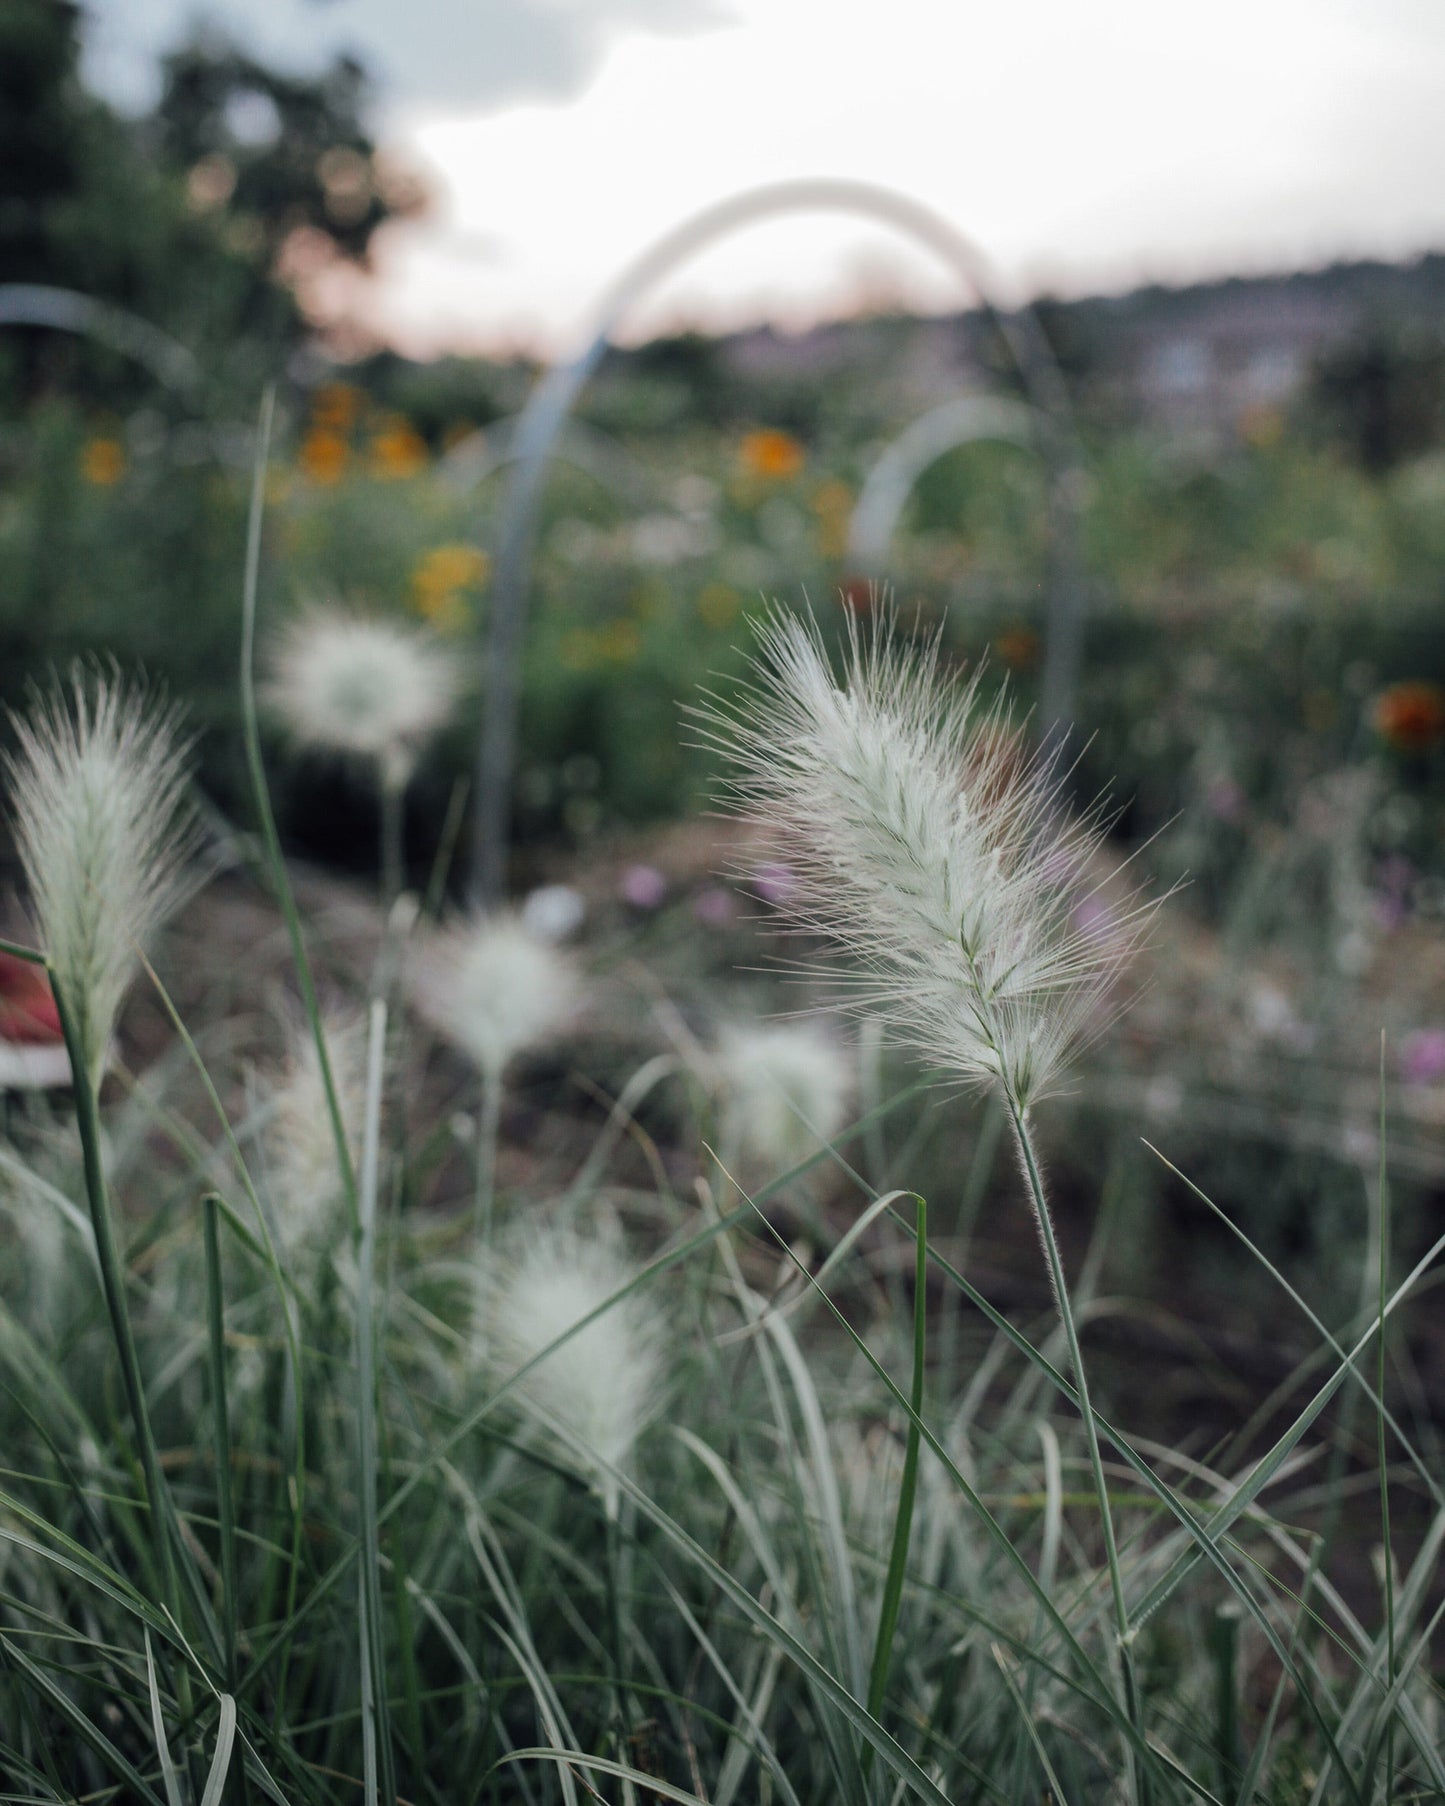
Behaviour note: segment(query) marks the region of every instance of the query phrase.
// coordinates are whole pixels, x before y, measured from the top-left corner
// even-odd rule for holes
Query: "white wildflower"
[[[270,1092],[271,1113],[265,1142],[266,1169],[282,1235],[292,1245],[314,1245],[325,1239],[334,1222],[345,1188],[318,1048],[309,1023],[294,1026],[286,1061]],[[322,1021],[335,1095],[354,1169],[359,1162],[366,1093],[366,1025],[353,1017]]]
[[[539,1424],[555,1434],[568,1461],[588,1476],[612,1512],[617,1502],[617,1485],[608,1470],[626,1468],[637,1439],[658,1407],[664,1374],[663,1337],[655,1311],[634,1291],[618,1301],[524,1374],[512,1394]],[[633,1271],[612,1241],[551,1229],[529,1233],[513,1258],[501,1258],[485,1283],[483,1325],[488,1363],[498,1384],[507,1380],[626,1285]]]
[[[143,946],[188,890],[185,866],[195,835],[185,808],[187,762],[176,710],[159,702],[140,687],[77,665],[67,685],[34,695],[27,713],[13,717],[17,748],[5,758],[16,849],[27,881],[37,936],[50,964],[56,988],[72,1018],[91,1081],[98,1081],[119,1008],[137,969]]]
[[[1020,1111],[1056,1082],[1069,1053],[1103,1024],[1111,982],[1139,935],[1140,909],[1075,914],[1090,895],[1103,834],[1096,815],[1071,819],[1064,810],[1052,760],[1029,759],[1000,708],[980,711],[975,681],[956,687],[939,671],[937,639],[919,646],[898,641],[890,618],[868,642],[851,619],[845,681],[836,681],[816,626],[779,612],[761,627],[755,684],[734,715],[719,709],[707,716],[709,736],[737,760],[736,794],[757,816],[797,878],[786,909],[801,924],[834,937],[866,967],[852,1002],[883,1014],[903,1042],[975,1085],[999,1084]]]
[[[555,882],[535,889],[525,897],[520,913],[523,926],[538,939],[550,943],[561,943],[578,931],[586,917],[587,907],[585,899],[576,888]]]
[[[780,1173],[804,1161],[833,1139],[846,1120],[851,1083],[850,1065],[842,1049],[819,1027],[804,1022],[728,1026],[720,1032],[712,1062],[721,1111],[720,1136],[725,1153]]]
[[[480,915],[439,935],[418,965],[413,989],[421,1009],[433,1024],[463,1049],[485,1073],[498,1078],[515,1055],[554,1036],[577,1008],[580,986],[574,963],[564,951],[537,936],[515,914]]]
[[[397,789],[408,781],[422,748],[450,720],[460,689],[456,661],[437,637],[425,629],[352,612],[333,604],[316,604],[305,611],[282,632],[272,658],[264,698],[298,745],[376,761],[383,783]]]

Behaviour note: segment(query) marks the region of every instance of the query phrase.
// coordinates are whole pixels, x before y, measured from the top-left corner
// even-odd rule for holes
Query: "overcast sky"
[[[640,250],[690,214],[745,187],[801,176],[849,176],[901,190],[948,218],[984,249],[1007,295],[1047,288],[1071,292],[1445,247],[1445,0],[1218,0],[1188,8],[1147,0],[1021,0],[984,6],[961,0],[441,0],[110,0],[91,15],[88,71],[118,101],[139,106],[154,92],[156,56],[201,19],[220,24],[280,66],[313,68],[339,48],[356,52],[375,76],[380,139],[426,177],[436,197],[428,220],[395,228],[380,246],[375,282],[333,298],[412,351],[513,343],[555,352],[581,336],[599,295]],[[767,316],[794,324],[871,299],[945,308],[966,298],[955,276],[893,232],[844,218],[805,215],[746,229],[691,260],[628,317],[632,335],[685,322],[728,326]]]

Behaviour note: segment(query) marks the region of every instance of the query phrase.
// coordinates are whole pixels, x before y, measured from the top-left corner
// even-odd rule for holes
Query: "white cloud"
[[[397,114],[397,130],[437,170],[447,205],[431,224],[397,232],[386,256],[385,316],[418,345],[464,327],[473,339],[498,329],[558,345],[579,334],[595,297],[640,249],[701,207],[748,186],[806,175],[844,175],[895,187],[942,212],[992,253],[1009,286],[1043,276],[1072,288],[1353,253],[1402,251],[1445,239],[1445,197],[1433,176],[1445,163],[1445,44],[1431,14],[1406,0],[1363,8],[1353,0],[1220,0],[1207,15],[1128,0],[1080,10],[1064,0],[1021,0],[1009,9],[941,9],[934,0],[891,0],[885,34],[875,12],[804,0],[740,0],[738,29],[679,41],[633,36],[614,42],[586,94],[566,109],[518,105],[491,115],[416,107]],[[896,266],[899,286],[925,304],[947,305],[959,283],[893,236],[847,221],[805,218],[751,229],[693,259],[637,318],[640,327],[692,310],[731,320],[768,309],[800,312],[842,304],[862,267]],[[449,251],[451,231],[495,233],[508,254],[485,271]]]

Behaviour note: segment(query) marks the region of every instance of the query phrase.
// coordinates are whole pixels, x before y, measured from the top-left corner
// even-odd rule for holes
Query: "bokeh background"
[[[1147,1000],[1072,1104],[1085,1166],[1104,1122],[1135,1146],[1139,1109],[1172,1126],[1175,1153],[1221,1194],[1247,1183],[1262,1240],[1310,1260],[1363,1233],[1360,1151],[1376,1145],[1383,1030],[1386,1100],[1411,1223],[1424,1233],[1445,1171],[1445,395],[1445,34],[1432,4],[1223,5],[1205,16],[1132,4],[943,9],[901,0],[887,26],[803,0],[393,6],[362,0],[193,9],[158,0],[95,8],[9,0],[0,14],[0,283],[0,690],[97,650],[162,678],[192,711],[206,796],[225,820],[249,821],[236,687],[244,517],[262,388],[278,388],[268,467],[263,629],[313,597],[337,597],[442,635],[469,676],[461,717],[417,775],[408,814],[410,876],[419,884],[476,757],[499,558],[518,504],[518,423],[548,369],[585,349],[619,274],[684,220],[754,186],[819,177],[880,185],[972,241],[977,281],[887,221],[803,208],[729,232],[639,287],[556,438],[526,575],[519,746],[509,798],[514,889],[565,878],[686,972],[738,963],[697,816],[717,776],[679,722],[699,683],[735,683],[762,599],[867,610],[883,582],[959,662],[985,659],[1025,709],[1037,705],[1064,620],[1083,623],[1068,699],[1078,796],[1113,787],[1115,840],[1176,897]],[[272,773],[287,846],[344,877],[373,871],[376,797],[361,776],[280,755]],[[1182,1231],[1126,1244],[1196,1284],[1209,1236],[1176,1198]],[[464,811],[453,888],[478,854]]]

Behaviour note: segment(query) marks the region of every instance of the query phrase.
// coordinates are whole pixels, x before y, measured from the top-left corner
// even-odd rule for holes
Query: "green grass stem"
[[[926,1356],[927,1301],[926,1201],[918,1196],[916,1204],[914,1299],[912,1348],[913,1364],[904,1460],[868,1685],[867,1709],[874,1718],[881,1718],[903,1595],[917,1489]],[[865,1764],[871,1757],[871,1752],[865,1752]]]

